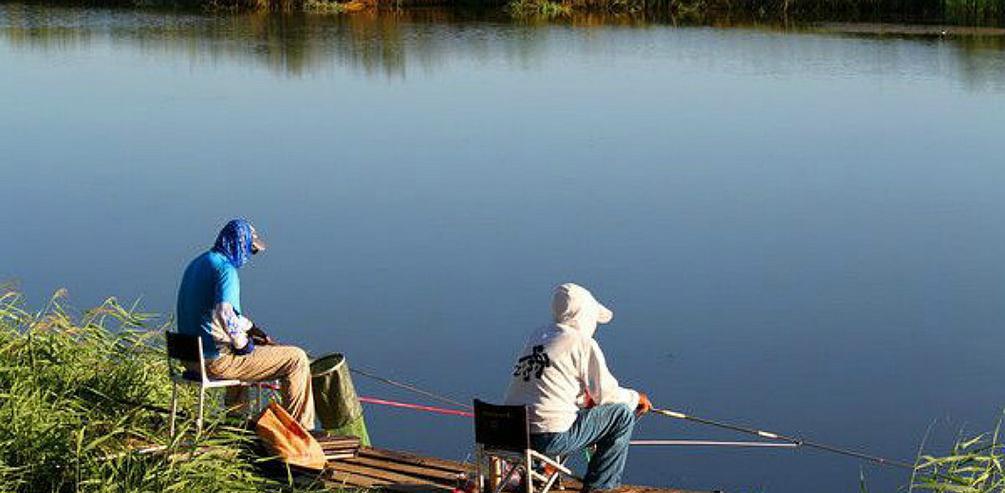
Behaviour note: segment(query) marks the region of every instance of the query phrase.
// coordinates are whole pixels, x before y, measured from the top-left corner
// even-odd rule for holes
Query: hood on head
[[[599,302],[595,298],[588,290],[574,283],[564,283],[555,288],[552,301],[552,312],[555,323],[578,330],[588,337],[592,337],[598,325],[610,322],[613,317],[613,313]]]
[[[239,268],[246,264],[253,252],[252,248],[254,235],[254,229],[248,221],[239,218],[230,221],[222,228],[217,237],[216,241],[212,250],[224,255],[231,263],[235,268]]]

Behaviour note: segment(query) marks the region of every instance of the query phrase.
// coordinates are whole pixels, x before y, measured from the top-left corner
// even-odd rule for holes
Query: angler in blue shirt
[[[245,219],[234,219],[226,224],[220,232],[213,247],[190,262],[184,273],[178,295],[177,310],[178,333],[199,336],[202,340],[207,373],[210,378],[255,381],[281,380],[281,391],[285,408],[308,429],[314,429],[315,415],[309,361],[304,350],[293,346],[278,345],[245,315],[241,305],[239,269],[249,262],[252,256],[264,250],[266,246],[253,226]],[[227,404],[243,403],[243,388],[228,388]]]

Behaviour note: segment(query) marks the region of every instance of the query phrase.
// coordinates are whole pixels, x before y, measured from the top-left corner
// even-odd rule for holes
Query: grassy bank
[[[153,318],[109,300],[97,308],[75,315],[63,306],[63,298],[57,295],[43,311],[30,312],[15,291],[0,292],[0,492],[76,492],[177,491],[191,492],[248,491],[290,491],[294,489],[260,477],[253,466],[257,459],[246,450],[254,435],[211,418],[207,432],[193,444],[191,432],[184,439],[168,440],[165,415],[150,408],[169,405],[171,386],[166,373],[166,358],[161,344],[163,327],[151,325]],[[162,453],[138,454],[135,448],[154,444],[165,447]],[[192,409],[193,397],[185,394],[182,409]],[[181,421],[182,430],[191,430],[193,423],[184,417]]]

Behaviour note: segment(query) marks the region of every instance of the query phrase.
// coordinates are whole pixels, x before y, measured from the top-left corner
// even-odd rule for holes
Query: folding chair
[[[171,332],[166,332],[166,337],[169,375],[173,383],[169,429],[170,436],[174,437],[178,398],[178,384],[199,385],[198,410],[196,425],[196,433],[201,434],[204,413],[205,393],[206,389],[242,386],[257,389],[256,401],[261,408],[262,393],[262,387],[270,385],[266,382],[250,382],[233,379],[212,380],[207,376],[202,341],[201,337]],[[179,373],[171,360],[176,360],[196,367]],[[248,411],[249,419],[253,412],[252,406],[248,403]]]
[[[536,451],[531,448],[527,407],[521,405],[513,406],[488,404],[479,400],[474,400],[474,413],[477,469],[479,492],[501,493],[512,477],[520,470],[524,471],[524,493],[547,493],[557,481],[561,474],[572,475],[571,471],[559,459],[549,457]],[[486,458],[493,461],[504,460],[510,464],[504,472],[497,471],[494,464],[489,466],[491,479],[489,489],[485,490],[485,476]],[[538,472],[539,467],[544,473]]]

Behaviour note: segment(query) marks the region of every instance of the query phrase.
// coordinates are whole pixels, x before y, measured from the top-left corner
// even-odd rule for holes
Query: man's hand
[[[257,325],[253,325],[252,328],[247,331],[248,336],[253,340],[256,345],[275,345],[276,343],[268,334]]]
[[[649,412],[653,407],[647,395],[643,392],[639,392],[639,400],[638,405],[635,411],[636,416],[639,417]]]

